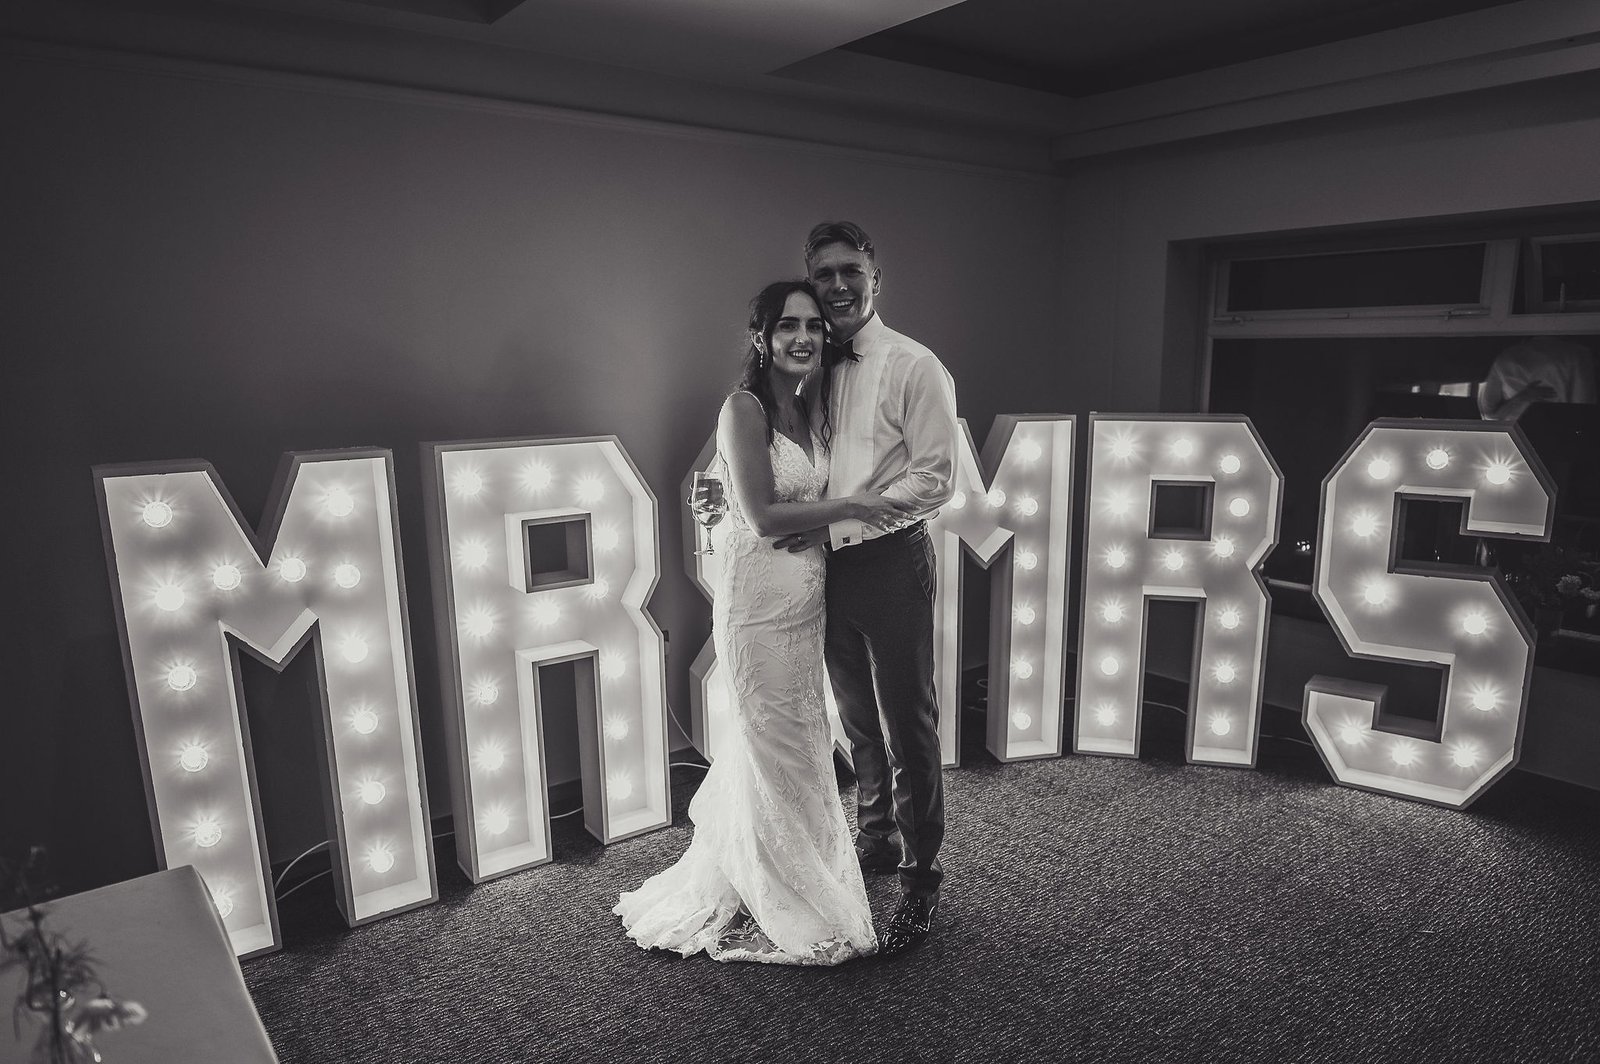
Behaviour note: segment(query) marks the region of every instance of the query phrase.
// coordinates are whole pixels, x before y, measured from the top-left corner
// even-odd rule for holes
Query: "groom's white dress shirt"
[[[953,495],[958,429],[953,378],[927,347],[889,328],[874,314],[850,340],[859,360],[843,360],[833,371],[831,405],[833,421],[831,472],[827,496],[835,499],[868,492],[916,504],[916,516],[930,515]],[[871,526],[853,518],[829,525],[829,540],[836,550],[885,534]]]

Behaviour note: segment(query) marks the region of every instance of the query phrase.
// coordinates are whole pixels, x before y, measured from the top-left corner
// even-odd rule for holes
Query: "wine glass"
[[[721,521],[726,512],[727,506],[722,479],[716,473],[697,471],[693,475],[693,490],[688,500],[692,515],[699,525],[706,529],[704,549],[695,549],[694,555],[711,555],[715,553],[710,537],[710,529]]]

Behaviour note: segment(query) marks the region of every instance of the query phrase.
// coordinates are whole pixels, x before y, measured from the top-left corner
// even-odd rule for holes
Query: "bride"
[[[715,959],[791,964],[834,964],[875,951],[877,944],[861,874],[835,781],[823,692],[824,557],[820,546],[797,554],[773,549],[773,538],[852,518],[891,528],[906,516],[898,503],[874,494],[822,501],[829,470],[828,380],[832,364],[820,307],[805,281],[785,281],[766,286],[750,305],[750,342],[739,387],[726,399],[718,419],[718,446],[731,478],[724,566],[713,609],[714,647],[731,685],[737,727],[719,739],[713,763],[689,807],[695,837],[679,861],[620,898],[614,910],[638,945],[690,954],[703,950]]]

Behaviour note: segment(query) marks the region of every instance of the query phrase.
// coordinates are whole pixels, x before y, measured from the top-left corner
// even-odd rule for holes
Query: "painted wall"
[[[431,598],[422,520],[419,441],[539,434],[617,433],[662,503],[665,557],[679,557],[678,483],[709,433],[741,352],[745,303],[764,282],[801,272],[799,245],[812,222],[841,215],[864,223],[881,247],[883,317],[944,355],[980,443],[994,414],[1070,404],[1060,386],[1060,244],[1065,225],[1057,181],[687,128],[551,117],[546,111],[424,101],[403,92],[320,93],[259,77],[226,83],[41,59],[9,58],[0,63],[0,98],[29,101],[0,115],[8,163],[0,169],[5,403],[0,428],[12,465],[12,508],[0,527],[0,691],[4,691],[0,853],[36,840],[52,846],[64,888],[84,888],[149,871],[154,861],[90,474],[93,463],[207,457],[252,520],[257,520],[282,451],[363,445],[393,448],[433,811],[448,811]],[[281,862],[324,838],[307,660],[281,674],[255,668],[246,679],[271,856]],[[709,631],[709,608],[678,567],[667,569],[650,610],[670,636],[669,701],[687,721],[687,667]],[[546,721],[552,781],[577,775],[575,726]]]

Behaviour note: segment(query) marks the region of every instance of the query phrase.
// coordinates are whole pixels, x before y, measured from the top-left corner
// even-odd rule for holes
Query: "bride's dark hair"
[[[785,280],[770,284],[763,288],[750,303],[748,329],[750,334],[761,338],[760,347],[751,339],[745,353],[737,389],[749,391],[757,397],[766,415],[768,444],[772,442],[778,398],[772,392],[766,352],[770,352],[772,337],[790,294],[802,293],[817,306],[818,314],[822,315],[820,303],[809,283],[803,280]],[[822,413],[822,424],[818,432],[825,448],[830,446],[833,430],[829,408],[832,370],[842,356],[830,341],[822,347],[818,380],[809,386],[816,389]],[[809,426],[809,404],[802,404],[801,411]]]

